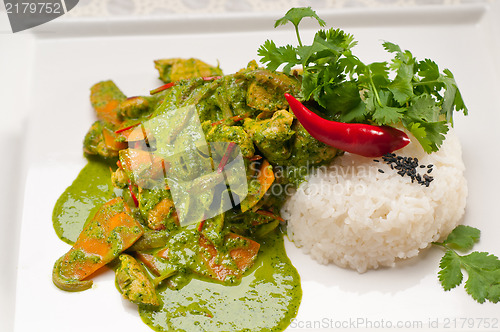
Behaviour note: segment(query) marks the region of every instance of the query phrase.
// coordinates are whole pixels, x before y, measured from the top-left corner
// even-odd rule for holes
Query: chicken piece
[[[293,116],[287,111],[281,110],[274,113],[271,119],[257,120],[246,118],[244,124],[244,128],[251,137],[255,144],[265,157],[267,159],[272,163],[276,163],[287,159],[291,156],[290,141],[295,132],[291,129],[293,121]]]
[[[293,95],[297,94],[300,88],[300,83],[296,78],[277,72],[273,72],[262,69],[258,69],[244,73],[245,78],[250,81],[247,92],[247,105],[258,110],[270,112],[288,108],[288,104],[284,96],[285,93],[289,93]]]
[[[156,294],[154,285],[140,265],[132,256],[126,254],[122,254],[119,256],[120,264],[116,271],[116,283],[124,298],[136,304],[145,304],[154,306],[158,306],[160,304]]]
[[[251,138],[247,132],[240,126],[231,126],[220,124],[222,125],[216,125],[211,127],[206,135],[207,142],[233,142],[237,144],[240,148],[243,157],[248,158],[252,157],[255,153],[255,149]]]

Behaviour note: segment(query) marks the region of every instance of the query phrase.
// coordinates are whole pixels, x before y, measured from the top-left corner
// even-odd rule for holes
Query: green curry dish
[[[167,310],[164,294],[173,291],[181,293],[193,283],[210,281],[210,285],[242,287],[255,307],[260,298],[255,286],[249,285],[245,278],[255,271],[266,278],[265,283],[271,293],[278,289],[259,257],[263,256],[280,266],[290,275],[280,306],[292,310],[277,315],[273,327],[286,328],[285,317],[294,317],[297,307],[297,299],[292,300],[291,294],[299,296],[298,275],[286,258],[282,247],[279,210],[288,192],[302,181],[311,169],[329,162],[338,154],[337,150],[317,141],[307,133],[290,112],[283,93],[300,94],[301,79],[299,75],[290,75],[261,68],[253,61],[235,74],[207,78],[198,77],[219,72],[212,67],[188,60],[157,60],[156,65],[164,79],[174,83],[155,95],[126,98],[112,81],[98,83],[94,88],[93,104],[107,104],[109,119],[102,118],[93,124],[84,141],[84,152],[97,156],[92,162],[111,160],[116,166],[105,183],[114,186],[120,207],[128,207],[120,215],[124,222],[136,225],[138,231],[128,245],[114,248],[111,257],[119,257],[120,263],[116,270],[116,286],[126,299],[138,304],[145,317],[156,311],[163,313]],[[76,279],[67,282],[55,267],[55,279],[63,287],[82,289],[91,285]],[[187,199],[180,208],[174,202],[177,185],[183,181],[190,184],[185,191]],[[188,225],[180,224],[186,216],[201,221]],[[234,169],[236,160],[241,160],[241,172]],[[219,212],[208,217],[203,211]],[[99,234],[82,232],[92,238]],[[229,197],[231,206],[226,204],[225,197]]]

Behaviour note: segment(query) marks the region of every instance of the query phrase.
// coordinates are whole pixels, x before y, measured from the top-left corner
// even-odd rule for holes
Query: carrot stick
[[[79,291],[87,289],[92,286],[92,281],[86,279],[96,271],[114,259],[123,251],[129,247],[142,236],[143,232],[142,226],[133,218],[128,207],[120,196],[107,202],[99,209],[90,222],[84,227],[77,240],[71,249],[55,263],[53,271],[53,281],[56,286],[64,290],[73,291]]]

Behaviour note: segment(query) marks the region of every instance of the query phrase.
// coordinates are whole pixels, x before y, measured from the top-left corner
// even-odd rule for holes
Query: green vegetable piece
[[[80,280],[77,278],[66,277],[61,271],[61,267],[63,262],[64,256],[56,261],[54,265],[52,276],[53,283],[59,288],[65,291],[75,292],[82,291],[86,290],[92,287],[94,281],[90,280]]]
[[[224,212],[214,217],[206,220],[205,220],[202,225],[203,226],[201,231],[202,235],[215,245],[222,245],[224,240],[223,228],[224,226]]]
[[[259,226],[255,233],[255,236],[262,238],[266,236],[271,232],[275,230],[279,225],[279,220],[274,220],[266,224]]]
[[[136,304],[145,304],[154,306],[158,306],[160,304],[156,294],[155,288],[152,281],[149,278],[138,262],[131,256],[126,254],[119,255],[120,265],[116,271],[116,283],[124,298]]]
[[[500,261],[497,256],[484,252],[478,252],[476,251],[464,256],[458,254],[454,249],[463,250],[470,250],[475,242],[479,240],[480,233],[478,229],[467,226],[459,226],[441,243],[432,243],[434,244],[443,247],[446,251],[440,262],[440,269],[438,276],[442,286],[447,291],[461,284],[463,279],[462,268],[467,272],[468,278],[465,284],[465,288],[468,294],[472,296],[477,302],[483,303],[487,300],[494,303],[500,302]]]
[[[156,231],[148,231],[144,232],[143,236],[136,241],[128,250],[128,251],[132,252],[149,250],[163,247],[167,244],[170,233],[170,231],[166,230],[160,230]]]

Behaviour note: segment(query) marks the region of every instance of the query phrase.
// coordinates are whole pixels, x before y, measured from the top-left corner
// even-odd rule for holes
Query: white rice
[[[398,155],[418,158],[420,164],[434,164],[433,171],[429,174],[435,178],[427,187],[412,182],[408,176],[400,176],[379,158],[380,162],[374,162],[372,158],[367,158],[346,153],[344,156],[335,159],[331,166],[321,168],[309,177],[286,202],[281,211],[282,215],[288,222],[288,235],[291,240],[313,258],[323,264],[333,263],[339,266],[355,269],[360,273],[383,266],[394,266],[396,259],[410,258],[417,255],[420,249],[428,247],[431,242],[444,238],[453,230],[460,221],[464,213],[467,193],[467,184],[464,175],[465,166],[462,160],[461,145],[455,133],[451,129],[444,143],[438,152],[429,155],[425,153],[416,140],[403,149],[396,152]],[[417,168],[417,172],[423,175],[428,169]],[[378,172],[381,168],[385,173]]]

